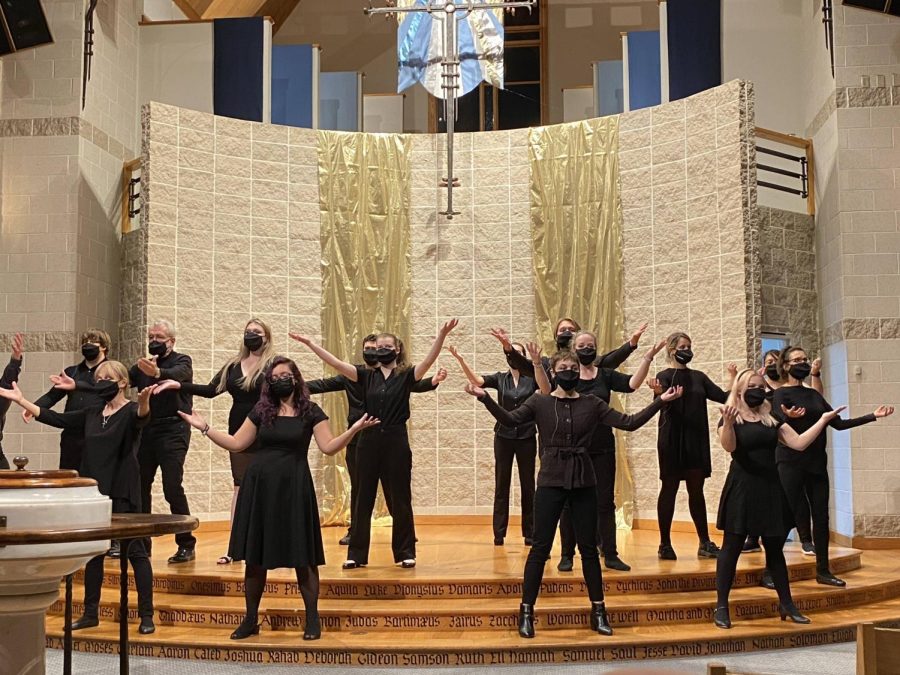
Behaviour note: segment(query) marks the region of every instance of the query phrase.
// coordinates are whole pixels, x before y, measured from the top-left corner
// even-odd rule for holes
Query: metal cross
[[[458,4],[456,0],[426,0],[426,4],[403,7],[390,6],[381,8],[371,7],[363,11],[369,15],[382,14],[386,15],[419,12],[431,14],[435,19],[443,21],[444,33],[444,48],[441,62],[442,70],[442,88],[445,94],[444,99],[447,136],[447,175],[439,181],[439,186],[447,188],[447,209],[439,213],[450,220],[461,212],[453,210],[453,187],[459,187],[460,183],[458,178],[454,176],[453,155],[453,140],[459,87],[460,69],[457,28],[457,22],[465,19],[474,11],[503,10],[520,7],[531,9],[539,0],[516,0],[509,2],[502,0],[464,0]]]

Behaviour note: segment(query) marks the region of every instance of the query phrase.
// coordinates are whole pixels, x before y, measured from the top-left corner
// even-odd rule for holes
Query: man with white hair
[[[191,413],[193,397],[181,390],[167,390],[151,397],[151,422],[144,428],[138,453],[141,485],[141,501],[143,512],[151,513],[151,489],[158,467],[161,471],[164,495],[172,514],[191,515],[183,486],[183,470],[190,439],[190,426],[178,416],[178,411]],[[188,356],[174,351],[176,332],[173,323],[165,319],[157,319],[150,324],[148,331],[148,357],[141,358],[129,371],[131,384],[140,390],[164,380],[192,382],[192,359]],[[177,552],[167,560],[170,564],[194,561],[196,538],[189,532],[176,534]]]

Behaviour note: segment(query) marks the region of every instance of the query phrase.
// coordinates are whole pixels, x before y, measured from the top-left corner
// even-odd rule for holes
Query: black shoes
[[[613,631],[609,624],[604,602],[591,602],[590,624],[591,630],[597,632],[602,635],[611,636]]]
[[[520,605],[518,627],[518,632],[521,637],[526,638],[532,638],[535,636],[534,623],[534,606],[532,605],[522,603]]]
[[[825,573],[817,573],[816,578],[817,583],[837,587],[845,587],[847,582],[835,576],[830,571]]]
[[[565,572],[571,572],[573,568],[574,561],[572,556],[562,555],[557,567],[558,571]]]
[[[714,625],[719,628],[725,629],[729,629],[732,627],[728,606],[724,607],[718,607],[715,609],[713,617]]]
[[[530,537],[525,537],[524,540],[524,545],[530,547],[533,545],[533,539]]]
[[[605,565],[607,569],[626,572],[631,570],[631,566],[625,563],[616,555],[609,555],[604,557]]]
[[[768,569],[764,569],[760,582],[760,585],[770,590],[775,590],[775,586],[774,581]]]
[[[760,541],[758,537],[747,537],[744,544],[742,548],[742,553],[760,552],[761,550]]]
[[[807,617],[801,614],[797,607],[792,603],[786,605],[779,603],[779,612],[781,620],[784,621],[788,618],[794,623],[803,624],[808,624],[812,621]]]
[[[698,549],[698,558],[709,558],[714,559],[718,557],[720,550],[718,546],[713,541],[706,541],[701,544]]]
[[[179,547],[176,553],[168,559],[168,563],[173,564],[186,563],[195,560],[195,550],[192,548]]]
[[[138,630],[139,634],[146,635],[151,634],[155,632],[156,628],[154,624],[152,616],[141,617],[140,624]]]
[[[342,565],[342,569],[346,570],[357,569],[365,566],[365,565],[352,560],[346,560]]]
[[[120,542],[116,540],[111,542],[110,548],[106,555],[108,557],[114,559],[119,559],[121,554],[120,547]]]
[[[673,548],[670,544],[660,544],[658,551],[658,555],[659,559],[666,560],[677,560],[677,556]]]
[[[493,542],[495,547],[496,546],[503,546],[504,542],[504,538],[502,537],[496,537],[495,535]]]
[[[321,636],[321,625],[319,616],[317,612],[313,613],[308,613],[306,619],[306,623],[303,636],[303,640],[318,640]]]
[[[339,545],[345,546],[349,546],[350,539],[350,535],[349,530],[346,535],[342,537],[339,541]]]
[[[237,629],[230,634],[230,639],[235,640],[244,639],[254,635],[258,635],[260,631],[260,626],[257,622],[257,616],[245,617]]]
[[[95,615],[94,617],[83,615],[81,618],[73,622],[70,629],[74,631],[99,626],[99,620]]]

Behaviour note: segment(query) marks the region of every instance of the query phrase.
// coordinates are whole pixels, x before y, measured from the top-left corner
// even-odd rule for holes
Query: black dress
[[[229,365],[228,369],[222,368],[207,385],[196,383],[182,383],[181,389],[189,394],[211,399],[225,392],[231,396],[232,400],[228,421],[228,433],[233,436],[241,426],[258,401],[264,379],[261,371],[249,390],[242,388],[241,381],[244,377],[240,362]],[[250,447],[240,453],[229,453],[231,469],[234,485],[239,486],[254,456],[258,443],[258,438]],[[224,372],[226,380],[224,390],[219,391],[219,386]]]
[[[254,409],[247,417],[257,427],[258,448],[253,462],[247,470],[238,496],[228,553],[234,560],[244,560],[249,565],[258,565],[268,569],[305,567],[323,565],[325,561],[316,496],[307,457],[314,426],[328,418],[318,405],[310,402],[310,410],[303,416],[277,416],[271,425],[261,426],[259,413]]]
[[[659,418],[658,439],[658,460],[661,480],[683,480],[687,472],[701,470],[706,478],[711,475],[711,463],[707,400],[725,404],[728,395],[703,372],[686,368],[682,369],[668,368],[656,376],[664,390],[674,386],[684,387],[682,396],[663,408]]]
[[[794,525],[793,516],[779,478],[776,463],[776,448],[778,444],[778,425],[769,427],[760,422],[747,422],[734,425],[736,445],[720,500],[716,527],[725,532],[766,537],[770,536],[784,538]]]
[[[17,382],[21,370],[22,360],[11,358],[8,364],[0,377],[0,387],[11,390],[13,382]],[[0,399],[0,469],[9,469],[10,465],[2,450],[2,444],[3,432],[6,416],[11,403],[8,399]]]

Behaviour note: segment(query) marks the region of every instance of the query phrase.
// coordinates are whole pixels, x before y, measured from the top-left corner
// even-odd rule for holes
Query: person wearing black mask
[[[799,453],[783,443],[779,443],[776,456],[781,482],[795,516],[799,518],[803,500],[808,499],[812,520],[812,533],[815,546],[817,582],[826,585],[841,587],[847,584],[831,572],[828,558],[829,530],[829,497],[830,487],[827,466],[827,433],[822,429],[805,453]],[[783,350],[779,359],[779,367],[783,385],[774,392],[772,402],[774,411],[799,434],[811,428],[822,415],[833,409],[816,389],[802,385],[811,373],[811,364],[805,351],[801,347],[789,346]],[[845,419],[835,417],[829,421],[829,426],[836,430],[850,429],[893,414],[894,408],[890,406],[881,406],[872,413],[857,418]],[[793,409],[806,411],[802,418],[787,414]]]
[[[576,390],[579,379],[579,360],[572,351],[557,352],[550,361],[556,387],[549,395],[535,394],[512,412],[498,405],[483,389],[468,383],[465,391],[479,399],[498,422],[510,428],[534,422],[540,435],[540,466],[535,497],[534,540],[525,564],[518,628],[522,638],[534,638],[534,607],[563,507],[569,505],[582,561],[583,576],[591,603],[590,628],[603,635],[612,635],[606,612],[596,536],[597,505],[594,472],[587,453],[598,424],[634,431],[651,419],[664,404],[680,396],[680,390],[674,387],[660,395],[646,409],[631,415],[621,414],[593,395],[580,395]]]
[[[738,368],[733,363],[728,366],[729,379],[724,390],[718,386],[704,373],[687,367],[693,358],[691,338],[683,332],[675,332],[666,339],[667,357],[672,367],[662,371],[648,383],[657,395],[672,386],[683,386],[684,394],[678,402],[666,408],[660,416],[657,445],[661,485],[657,506],[660,541],[658,557],[664,560],[676,560],[677,556],[671,544],[671,530],[678,487],[683,480],[686,484],[689,498],[689,509],[699,540],[698,557],[715,558],[720,550],[709,538],[704,490],[705,479],[711,475],[711,463],[707,409],[707,401],[725,403]]]
[[[359,382],[352,382],[343,375],[307,381],[307,385],[311,395],[345,391],[348,404],[347,427],[351,427],[364,414],[363,391]],[[346,450],[345,461],[350,482],[350,507],[351,521],[345,536],[339,540],[339,545],[349,545],[352,526],[352,518],[358,499],[358,486],[356,453],[359,436],[354,436],[348,444]],[[377,345],[377,336],[373,333],[364,338],[362,346],[362,355],[365,366],[372,369],[378,366]],[[423,393],[435,390],[446,377],[447,371],[441,367],[432,378],[426,377],[415,383],[412,389],[412,393]],[[391,490],[382,482],[382,489],[388,513],[392,513]]]
[[[514,427],[506,427],[497,421],[494,430],[495,485],[492,522],[493,526],[494,545],[502,546],[508,529],[510,489],[513,460],[517,463],[521,496],[521,529],[526,547],[532,545],[534,509],[536,444],[536,428],[533,423]],[[454,356],[470,383],[476,387],[497,389],[499,405],[509,411],[517,409],[538,390],[545,394],[550,394],[550,385],[541,363],[540,349],[536,343],[530,342],[525,345],[513,342],[512,347],[521,356],[529,355],[534,368],[536,379],[522,374],[512,366],[514,359],[507,357],[508,371],[480,376],[475,373],[455,347],[449,345],[448,350]]]
[[[74,411],[59,413],[26,401],[15,384],[12,390],[0,389],[0,396],[17,403],[39,422],[58,428],[80,430],[84,439],[82,459],[79,471],[82,476],[96,480],[99,492],[111,498],[113,513],[141,513],[139,469],[136,455],[141,433],[150,416],[150,400],[154,387],[150,386],[139,392],[137,403],[128,400],[124,394],[129,384],[128,372],[121,362],[106,360],[95,369],[92,391],[99,402]],[[152,569],[149,558],[148,539],[131,540],[127,553],[133,569],[138,598],[139,633],[146,634],[154,633]],[[104,555],[93,557],[87,564],[84,575],[84,615],[71,625],[74,631],[99,625],[99,606],[104,569],[103,565]],[[61,391],[75,392],[77,382],[67,374],[50,378]]]
[[[0,377],[0,388],[8,389],[12,389],[13,384],[17,382],[21,371],[23,357],[24,343],[24,339],[22,333],[16,333],[13,339],[12,349],[10,361],[2,373],[2,377]],[[6,399],[0,399],[0,470],[6,470],[10,468],[9,462],[3,452],[2,446],[3,430],[10,402]]]
[[[341,450],[357,432],[378,424],[377,420],[364,415],[342,434],[333,437],[326,414],[311,401],[301,373],[293,360],[283,356],[273,358],[266,371],[259,401],[234,435],[212,429],[200,414],[178,412],[190,424],[217,445],[234,453],[241,453],[259,439],[255,461],[250,464],[242,482],[229,544],[229,557],[245,561],[245,591],[246,615],[230,639],[243,639],[259,633],[258,610],[269,569],[294,568],[305,609],[304,640],[320,639],[321,625],[317,605],[319,593],[319,567],[325,563],[317,499],[308,461],[309,446],[313,436],[322,454],[332,455]]]
[[[630,566],[619,558],[616,539],[616,516],[615,493],[616,468],[615,439],[612,427],[602,424],[597,426],[593,439],[588,451],[596,478],[597,502],[597,539],[600,544],[605,565],[609,569],[620,571],[630,571]],[[580,363],[579,378],[576,390],[581,394],[592,394],[609,405],[612,392],[630,393],[639,388],[646,378],[654,358],[665,345],[663,340],[649,349],[642,359],[636,371],[630,376],[608,368],[599,368],[595,365],[597,338],[592,332],[580,331],[574,335],[572,345]],[[560,517],[561,556],[557,570],[570,572],[573,568],[576,542],[570,512],[566,507]]]
[[[151,490],[157,470],[161,470],[164,496],[172,514],[191,515],[183,485],[184,465],[190,441],[190,427],[179,417],[178,412],[191,412],[192,398],[190,394],[173,388],[153,397],[151,401],[151,420],[142,436],[139,454],[141,481],[141,502],[144,513],[150,513],[152,508]],[[183,384],[192,382],[193,372],[191,356],[174,352],[176,338],[174,325],[166,319],[157,319],[148,328],[148,350],[150,357],[141,358],[129,371],[131,384],[140,390],[167,380],[174,380]],[[177,552],[168,559],[168,563],[182,563],[194,560],[196,540],[191,532],[175,534]]]
[[[108,358],[110,346],[110,338],[107,332],[99,329],[89,329],[80,335],[80,348],[83,359],[80,363],[65,368],[63,374],[86,386],[70,391],[52,388],[34,402],[38,407],[50,409],[65,397],[64,412],[73,412],[97,405],[102,402],[92,391],[95,369]],[[60,448],[59,469],[79,470],[85,441],[82,428],[63,428],[60,437]],[[22,412],[26,424],[32,417],[27,410]]]
[[[238,352],[220,369],[207,385],[169,379],[162,381],[156,389],[154,396],[171,389],[180,390],[186,394],[208,398],[214,398],[227,391],[232,399],[228,422],[228,434],[235,434],[258,401],[263,382],[263,375],[275,355],[270,327],[260,319],[252,318],[245,325],[242,342]],[[230,514],[232,521],[242,479],[249,465],[254,460],[255,445],[240,453],[229,453],[229,457],[234,487]],[[218,558],[217,564],[228,564],[234,561],[227,554]]]
[[[782,619],[804,624],[811,621],[799,612],[792,599],[787,568],[783,552],[784,540],[793,523],[793,515],[778,476],[776,465],[776,449],[779,443],[801,454],[837,415],[839,411],[824,411],[804,433],[799,434],[790,426],[777,421],[767,398],[764,377],[747,368],[737,376],[722,412],[718,433],[722,446],[732,459],[719,503],[717,527],[724,532],[723,545],[718,557],[716,570],[717,604],[713,619],[716,626],[725,629],[731,628],[728,600],[743,542],[748,533],[756,533],[762,536],[767,562],[779,600],[779,613]]]
[[[424,359],[414,366],[407,364],[402,343],[396,335],[382,332],[376,336],[378,367],[373,369],[353,365],[339,359],[304,335],[289,333],[290,337],[307,346],[321,359],[351,381],[360,383],[364,392],[365,412],[381,421],[380,426],[361,434],[357,455],[357,473],[360,484],[356,511],[352,514],[352,527],[347,559],[343,564],[343,569],[356,569],[368,565],[371,530],[371,520],[379,481],[387,485],[391,495],[393,512],[392,547],[394,562],[407,570],[416,567],[416,547],[411,488],[412,453],[409,444],[406,423],[410,416],[409,399],[413,384],[423,378],[442,350],[445,339],[458,323],[455,318],[443,324]]]

